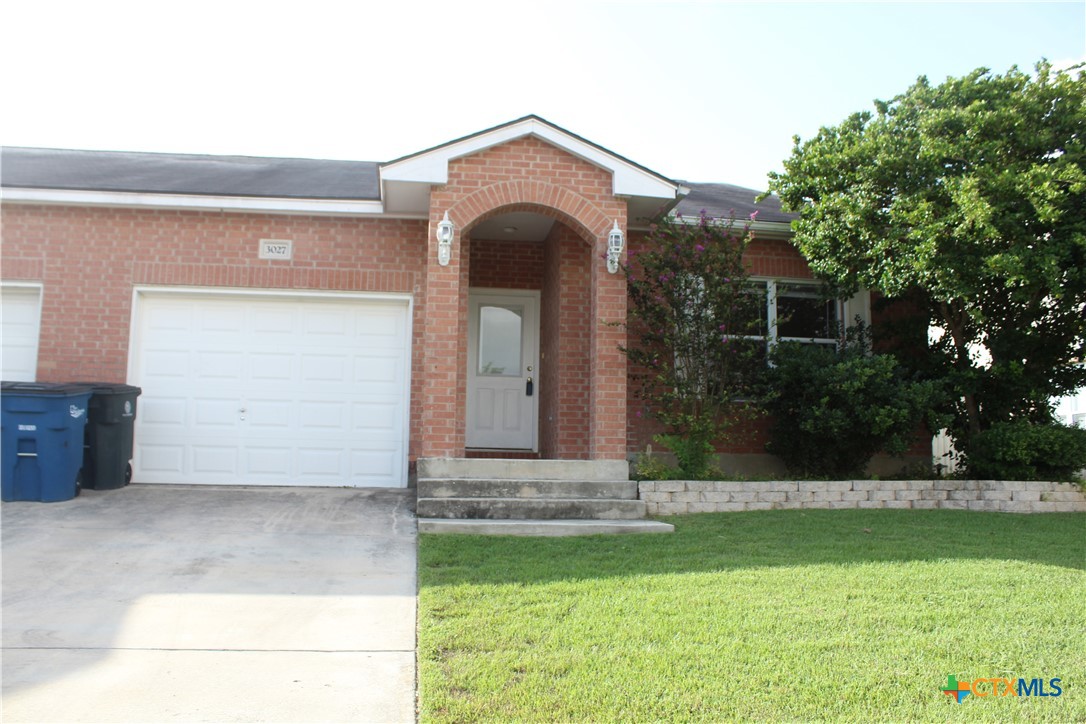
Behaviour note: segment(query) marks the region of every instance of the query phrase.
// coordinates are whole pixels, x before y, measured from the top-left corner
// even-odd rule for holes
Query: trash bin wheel
[[[81,468],[77,473],[74,484],[74,497],[78,497],[81,493],[83,485],[83,472]]]
[[[131,481],[132,477],[132,468],[131,463],[127,463],[126,466],[124,485],[128,485]]]

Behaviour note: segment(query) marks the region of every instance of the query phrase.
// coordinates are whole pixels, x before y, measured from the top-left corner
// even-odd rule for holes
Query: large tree
[[[933,87],[924,76],[892,101],[875,101],[875,112],[861,112],[803,142],[798,138],[782,173],[770,173],[770,189],[780,196],[786,209],[798,212],[794,241],[815,269],[843,292],[865,286],[893,297],[911,296],[942,336],[931,335],[925,359],[928,369],[951,381],[956,394],[954,436],[964,450],[975,435],[1001,420],[1049,421],[1049,399],[1086,384],[1086,370],[1081,366],[1086,340],[1086,77],[1082,66],[1059,72],[1043,61],[1032,75],[1014,68],[1000,76],[983,68]]]

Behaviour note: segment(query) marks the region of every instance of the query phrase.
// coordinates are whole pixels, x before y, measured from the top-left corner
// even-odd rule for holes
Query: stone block
[[[870,491],[861,491],[852,490],[848,491],[841,492],[841,500],[844,501],[853,501],[852,502],[869,500]]]
[[[1003,501],[999,505],[1000,512],[1021,514],[1022,513],[1031,513],[1031,502]]]
[[[640,499],[648,503],[663,503],[672,501],[672,493],[660,492],[645,492],[640,495]]]
[[[830,501],[824,500],[814,500],[809,502],[803,503],[803,507],[807,509],[828,509],[830,506]]]
[[[807,507],[807,503],[798,501],[786,501],[784,502],[775,504],[775,509],[802,509]]]
[[[811,491],[795,491],[786,493],[786,500],[789,502],[811,502],[814,498],[814,493]]]
[[[859,500],[857,503],[857,508],[864,509],[877,509],[885,507],[885,501],[881,500]]]
[[[1058,509],[1059,503],[1042,501],[1040,502],[1035,502],[1030,504],[1030,509],[1032,513],[1039,513],[1060,512]]]
[[[762,510],[769,510],[773,508],[773,503],[763,502],[749,502],[745,504],[745,509],[749,511]]]
[[[754,502],[757,498],[757,494],[753,492],[737,492],[731,494],[731,502],[745,503]]]
[[[739,481],[716,481],[712,489],[717,492],[742,492],[744,488],[745,482]]]
[[[640,495],[647,492],[656,492],[656,481],[640,481],[638,484],[638,491]]]
[[[948,500],[971,501],[977,500],[979,496],[979,491],[973,490],[953,490],[948,493]]]
[[[951,509],[964,510],[968,508],[968,502],[964,500],[947,500],[943,501],[940,501],[940,509]]]
[[[895,492],[895,500],[904,501],[913,501],[921,499],[921,491],[917,490],[899,490]]]
[[[702,502],[711,503],[727,503],[731,498],[732,493],[724,492],[714,492],[711,491],[707,492],[701,492],[701,498]]]
[[[686,492],[686,481],[656,481],[656,492]]]
[[[1000,501],[976,500],[971,500],[966,502],[969,510],[989,512],[995,512],[1000,510]]]
[[[869,480],[857,480],[852,482],[852,491],[869,491],[880,490],[884,482],[885,481]]]
[[[830,491],[814,491],[814,501],[841,501],[842,491]]]
[[[787,493],[782,491],[778,492],[768,491],[765,491],[757,493],[757,500],[760,502],[768,502],[772,503],[785,502],[787,499]]]
[[[659,503],[646,501],[646,514],[652,516],[659,515]]]
[[[801,492],[810,491],[808,492],[827,491],[827,486],[826,481],[797,481],[797,491]]]
[[[795,481],[774,481],[772,484],[772,489],[777,492],[794,492],[798,490],[798,483]]]
[[[928,500],[921,499],[917,500],[913,500],[912,505],[913,509],[937,509],[941,501],[937,500]]]
[[[838,501],[830,501],[829,504],[830,509],[853,509],[857,508],[860,501],[854,500],[842,500]]]
[[[882,491],[891,491],[895,492],[909,489],[909,481],[897,481],[886,480],[880,481],[881,485],[878,489]]]
[[[696,503],[701,501],[701,492],[695,492],[685,491],[683,492],[676,492],[671,494],[672,502],[679,503]]]
[[[1078,501],[1080,502],[1056,502],[1056,512],[1086,512],[1086,502]]]
[[[869,493],[869,499],[873,501],[888,501],[895,500],[895,491],[891,490],[874,490]]]
[[[1040,491],[1014,490],[1012,493],[1012,501],[1029,502],[1040,502],[1042,493]]]
[[[825,490],[832,492],[840,492],[851,491],[853,483],[852,481],[825,481]]]
[[[1052,484],[1048,482],[1036,481],[1028,481],[1020,483],[1024,489],[1029,491],[1048,492],[1052,489]]]
[[[990,490],[982,492],[982,499],[989,501],[1008,501],[1012,500],[1013,492],[1010,490]]]
[[[717,503],[693,502],[688,504],[688,513],[703,513],[720,512],[720,509]]]
[[[907,509],[912,508],[912,500],[886,500],[884,507],[890,509]]]
[[[978,481],[978,489],[985,491],[1002,491],[1012,489],[1018,485],[1017,483],[1005,481]]]
[[[658,514],[663,515],[686,514],[688,511],[688,503],[658,503]]]
[[[1084,497],[1082,493],[1078,492],[1062,491],[1056,491],[1054,492],[1045,492],[1041,493],[1041,501],[1048,502],[1080,502],[1084,501]]]
[[[933,490],[935,486],[935,481],[931,480],[914,480],[912,481],[906,481],[907,487],[910,490],[918,490],[922,491],[929,490]]]

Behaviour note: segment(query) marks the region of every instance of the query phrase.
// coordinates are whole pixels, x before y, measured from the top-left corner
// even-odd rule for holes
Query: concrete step
[[[475,479],[418,478],[417,483],[418,498],[518,498],[619,499],[636,500],[638,496],[637,482],[626,480],[604,481]]]
[[[600,499],[520,498],[428,498],[420,497],[417,501],[416,513],[419,518],[485,519],[563,519],[628,520],[644,518],[646,513],[646,504],[639,500]]]
[[[673,533],[674,526],[666,523],[643,520],[554,520],[532,519],[479,520],[445,519],[425,518],[418,520],[418,532],[423,533],[484,535],[503,535],[549,537],[612,534],[653,533]]]
[[[420,458],[418,462],[418,478],[542,480],[597,481],[627,480],[629,476],[628,462],[622,460],[527,460],[444,458]]]

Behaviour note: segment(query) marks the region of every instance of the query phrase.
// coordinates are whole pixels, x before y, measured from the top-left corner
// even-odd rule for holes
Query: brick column
[[[453,219],[456,228],[450,264],[442,268],[437,261],[436,229],[443,216],[432,207],[427,240],[425,269],[426,309],[423,338],[424,381],[422,394],[423,402],[420,457],[464,457],[464,405],[460,365],[462,341],[462,301],[466,299],[466,248],[461,244],[459,220]]]
[[[620,273],[608,274],[605,258],[609,225],[596,240],[591,266],[592,288],[591,322],[592,328],[591,357],[590,458],[597,460],[625,460],[626,444],[626,358],[617,347],[625,342],[625,328],[606,323],[625,321],[627,302],[625,277]],[[625,226],[625,217],[618,220],[621,229]]]

